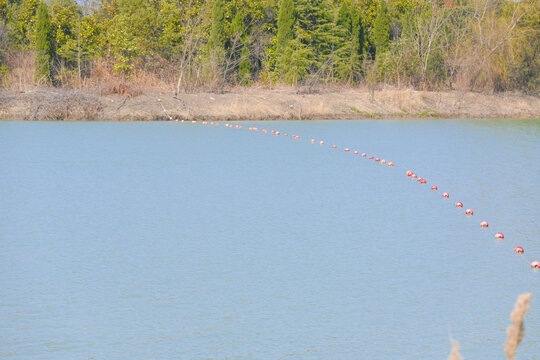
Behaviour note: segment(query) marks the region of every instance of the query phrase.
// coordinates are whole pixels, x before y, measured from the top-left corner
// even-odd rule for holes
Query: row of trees
[[[138,71],[153,73],[172,68],[170,81],[179,91],[199,86],[209,86],[219,90],[228,85],[250,85],[254,83],[282,83],[295,84],[344,83],[349,85],[380,82],[426,89],[439,88],[455,88],[538,91],[540,84],[540,6],[538,0],[205,0],[90,0],[78,2],[74,0],[0,0],[0,76],[5,77],[17,64],[6,62],[6,54],[14,51],[36,54],[36,83],[66,84],[61,80],[68,74],[79,81],[92,74],[93,65],[98,61],[106,61],[117,75],[129,78]]]

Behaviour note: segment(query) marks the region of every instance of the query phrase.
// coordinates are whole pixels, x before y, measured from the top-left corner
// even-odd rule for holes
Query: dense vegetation
[[[29,71],[23,64],[32,63],[32,82],[68,87],[85,85],[94,78],[109,76],[135,81],[149,77],[173,85],[179,91],[202,87],[221,90],[224,86],[282,83],[313,86],[320,83],[363,84],[383,83],[424,89],[519,90],[536,94],[540,85],[540,4],[538,0],[265,0],[64,0],[0,0],[0,77],[4,86],[16,86]]]

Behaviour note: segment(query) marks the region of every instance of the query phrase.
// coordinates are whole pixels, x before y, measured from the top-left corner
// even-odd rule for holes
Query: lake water
[[[450,352],[450,337],[459,341],[464,359],[503,359],[509,315],[519,294],[532,291],[534,297],[525,323],[526,335],[517,353],[519,359],[540,359],[540,272],[530,269],[529,262],[540,259],[540,168],[540,120],[453,120],[375,121],[243,122],[242,129],[186,123],[48,123],[0,122],[0,359],[446,359]],[[302,136],[301,140],[246,130],[251,125]],[[397,163],[393,169],[352,154],[353,149]],[[410,168],[429,181],[423,186],[404,174]],[[518,244],[526,249],[523,258],[512,254]],[[504,232],[505,241],[495,241],[494,232]],[[468,206],[476,212],[471,218],[463,214]],[[478,227],[481,220],[489,221],[489,229]],[[451,193],[448,201],[440,197],[443,190]],[[454,208],[456,200],[464,202],[464,209]],[[440,191],[429,190],[436,183]]]

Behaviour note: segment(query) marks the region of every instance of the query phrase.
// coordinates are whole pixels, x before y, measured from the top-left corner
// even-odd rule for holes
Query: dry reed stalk
[[[507,332],[508,336],[505,346],[505,352],[508,360],[514,360],[515,352],[519,344],[524,336],[524,318],[530,307],[529,305],[533,294],[527,293],[519,296],[514,308],[510,316],[512,324],[507,328]]]
[[[462,360],[462,358],[459,352],[459,343],[456,341],[452,339],[451,340],[452,346],[451,353],[448,358],[448,360]]]
[[[7,65],[10,70],[5,80],[6,88],[17,91],[26,91],[35,87],[34,81],[35,63],[35,55],[34,51],[11,51],[6,54],[6,61]]]

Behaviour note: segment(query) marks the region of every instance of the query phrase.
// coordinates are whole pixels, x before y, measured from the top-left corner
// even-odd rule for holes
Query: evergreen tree
[[[0,0],[0,26],[4,27],[7,21],[8,17],[9,7],[8,0]]]
[[[351,18],[350,13],[352,4],[351,4],[350,0],[347,0],[343,1],[339,9],[339,10],[336,21],[336,26],[340,27],[337,32],[345,32],[351,28]],[[338,36],[340,35],[339,33]]]
[[[38,8],[35,33],[35,46],[36,56],[35,65],[36,73],[35,71],[36,81],[39,83],[49,82],[51,78],[51,62],[54,55],[52,45],[52,28],[49,16],[47,3],[42,2]]]
[[[7,38],[6,25],[8,21],[9,8],[8,5],[8,0],[0,0],[0,61],[2,58],[2,53],[6,50],[7,44]]]
[[[37,10],[42,0],[32,0],[16,1],[8,0],[8,21],[6,25],[10,46],[21,49],[29,49],[34,44],[35,38],[35,21]]]
[[[281,0],[277,24],[276,47],[276,56],[278,72],[283,70],[282,60],[291,40],[293,39],[294,26],[295,22],[295,13],[294,4],[293,0]]]
[[[116,61],[114,67],[115,71],[126,74],[129,74],[139,59],[155,52],[158,47],[161,28],[159,22],[158,9],[154,0],[116,0],[110,2],[106,7],[109,13],[110,19],[107,20],[106,29],[107,27],[106,40],[110,45],[111,51]]]
[[[80,79],[89,75],[88,66],[92,60],[101,58],[117,72],[129,76],[136,69],[164,80],[174,72],[163,69],[178,69],[177,88],[197,84],[223,87],[228,84],[250,85],[253,80],[269,83],[279,81],[295,84],[304,80],[306,85],[329,80],[352,84],[357,83],[363,74],[364,60],[375,59],[377,74],[381,80],[426,88],[453,87],[470,79],[470,84],[499,90],[524,89],[534,93],[540,86],[538,74],[540,67],[537,34],[539,11],[538,0],[500,1],[487,8],[480,19],[474,19],[473,0],[324,0],[0,0],[0,79],[12,81],[6,74],[19,72],[27,61],[15,61],[7,54],[16,54],[21,60],[36,55],[35,66],[36,82],[52,82],[69,86],[77,73]]]
[[[342,4],[339,11],[336,23],[336,41],[337,49],[335,53],[335,68],[338,75],[339,79],[351,84],[357,82],[360,76],[362,63],[362,56],[364,49],[364,31],[359,8],[349,0],[345,0]]]
[[[238,71],[239,83],[244,86],[252,85],[253,82],[251,76],[250,50],[248,44],[244,43],[241,53],[240,58],[240,62]]]
[[[251,77],[251,67],[249,42],[249,38],[247,34],[247,29],[244,23],[244,19],[245,15],[240,8],[235,8],[236,13],[231,24],[231,36],[229,40],[231,54],[229,54],[228,58],[233,59],[234,64],[238,64],[238,82],[242,85],[246,86],[252,84]]]
[[[303,40],[304,44],[308,46],[315,55],[311,64],[313,67],[319,67],[326,61],[332,50],[333,34],[333,22],[330,15],[329,9],[331,8],[331,4],[325,0],[297,0],[297,7],[296,5],[298,28],[304,33]]]
[[[282,62],[282,79],[286,81],[287,83],[295,85],[301,80],[307,76],[310,65],[313,63],[314,55],[313,49],[306,44],[307,41],[306,36],[310,36],[306,33],[297,25],[295,28],[294,39],[290,41],[283,55]]]
[[[280,69],[281,76],[286,82],[294,84],[301,80],[306,78],[310,73],[320,75],[332,51],[333,36],[332,35],[333,26],[328,9],[331,5],[325,0],[296,0],[294,11],[295,16],[294,29],[292,34],[292,38],[283,52]],[[283,0],[282,7],[287,1],[289,0]]]
[[[210,60],[213,66],[214,76],[218,72],[224,60],[225,54],[225,42],[226,38],[225,29],[225,0],[215,0],[212,10],[212,24],[208,45]]]
[[[54,51],[67,65],[77,66],[81,46],[80,45],[81,31],[80,20],[82,13],[79,4],[74,0],[52,0],[50,3],[50,14],[53,37]]]
[[[389,47],[390,43],[390,23],[388,13],[387,5],[385,0],[381,0],[381,1],[376,18],[374,24],[373,36],[376,54],[377,56],[387,51]]]

